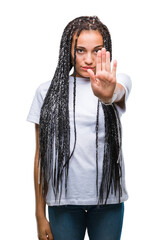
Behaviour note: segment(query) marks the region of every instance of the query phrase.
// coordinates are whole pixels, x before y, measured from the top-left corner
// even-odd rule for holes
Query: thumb
[[[49,229],[47,232],[47,236],[48,240],[54,240],[52,233]]]
[[[47,226],[46,232],[48,240],[54,240],[51,229],[50,224],[48,228]]]
[[[87,73],[88,72],[90,78],[94,81],[95,80],[95,76],[94,72],[90,69],[87,69]]]

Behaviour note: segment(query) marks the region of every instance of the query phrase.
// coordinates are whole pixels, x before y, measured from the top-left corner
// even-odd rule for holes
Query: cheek
[[[97,54],[93,54],[93,59],[96,64],[97,58]]]
[[[76,65],[80,64],[82,61],[83,57],[81,57],[81,56],[76,54]],[[74,66],[74,55],[71,54],[71,61]],[[72,58],[72,56],[73,56],[73,57]]]
[[[97,56],[98,55],[94,54],[92,56],[93,64],[94,68],[95,67],[97,63]]]
[[[85,58],[81,55],[77,55],[76,53],[76,63],[77,65],[81,64],[84,59]]]

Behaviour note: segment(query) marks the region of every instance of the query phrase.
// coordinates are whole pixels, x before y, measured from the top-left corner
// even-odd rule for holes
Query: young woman
[[[119,240],[121,235],[124,211],[124,203],[128,198],[125,182],[124,162],[122,152],[122,141],[120,117],[126,110],[126,102],[131,89],[131,81],[128,75],[121,73],[116,75],[117,63],[115,59],[111,67],[112,53],[111,37],[108,28],[95,16],[93,17],[80,17],[75,19],[68,24],[64,30],[61,40],[59,58],[58,64],[53,79],[40,85],[37,89],[27,120],[35,123],[36,135],[36,149],[34,169],[35,190],[36,202],[36,215],[39,240],[53,239],[56,240],[83,240],[87,229],[90,240]],[[48,204],[49,222],[46,218],[45,208]],[[73,74],[69,74],[73,68]]]

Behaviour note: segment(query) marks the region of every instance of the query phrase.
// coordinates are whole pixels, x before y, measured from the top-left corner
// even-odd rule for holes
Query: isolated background
[[[123,133],[123,147],[126,170],[126,182],[129,195],[129,199],[125,204],[125,215],[122,236],[122,240],[158,239],[157,225],[158,201],[157,185],[158,181],[157,166],[158,155],[157,151],[158,137],[157,94],[158,90],[157,61],[158,46],[157,21],[158,23],[156,1],[152,0],[148,1],[107,0],[99,1],[71,1],[29,0],[25,1],[21,0],[6,0],[0,2],[0,90],[0,142],[1,149],[0,166],[0,188],[1,192],[0,205],[1,228],[0,239],[36,240],[36,225],[34,207],[33,165],[35,149],[35,131],[34,124],[27,122],[26,119],[37,87],[44,82],[52,79],[57,63],[60,39],[64,28],[70,20],[82,15],[96,15],[107,25],[110,30],[113,42],[113,58],[118,60],[118,72],[124,72],[131,76],[133,85],[131,94],[128,100],[126,114],[122,117]],[[86,234],[85,240],[89,239]]]

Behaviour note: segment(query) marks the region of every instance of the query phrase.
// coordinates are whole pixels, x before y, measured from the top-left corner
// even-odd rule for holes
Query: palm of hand
[[[113,95],[116,85],[116,70],[117,64],[116,60],[114,61],[112,71],[111,70],[110,56],[110,52],[106,52],[106,48],[102,48],[102,50],[97,52],[96,72],[96,74],[90,69],[86,70],[89,74],[91,82],[91,86],[95,96],[97,96],[100,100],[105,101],[107,101],[111,99]]]

